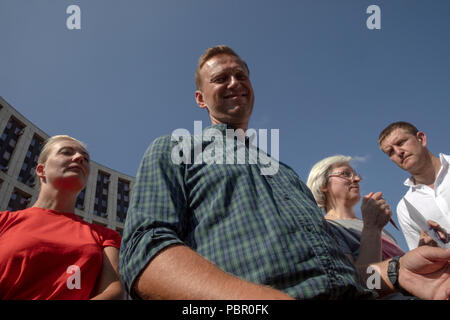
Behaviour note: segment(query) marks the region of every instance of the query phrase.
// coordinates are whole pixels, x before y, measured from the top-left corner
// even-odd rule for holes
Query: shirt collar
[[[441,162],[442,168],[446,169],[449,165],[449,163],[450,157],[442,153],[440,153],[439,156]]]
[[[417,185],[415,185],[413,177],[412,176],[408,178],[404,181],[404,185],[410,187],[417,187]]]

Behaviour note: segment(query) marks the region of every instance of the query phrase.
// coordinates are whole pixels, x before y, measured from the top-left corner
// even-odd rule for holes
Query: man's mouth
[[[402,164],[406,163],[404,162],[412,155],[409,155],[405,157],[402,159]]]
[[[232,93],[234,94],[228,94],[223,97],[226,99],[237,99],[243,97],[247,97],[247,94],[236,94]]]

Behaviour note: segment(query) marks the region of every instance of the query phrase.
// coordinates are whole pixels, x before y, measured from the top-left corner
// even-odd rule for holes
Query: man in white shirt
[[[404,201],[405,198],[428,220],[436,221],[443,229],[450,230],[450,176],[448,172],[450,160],[450,156],[441,153],[438,157],[434,156],[427,148],[427,137],[425,133],[420,131],[412,124],[405,122],[396,122],[391,124],[380,133],[378,143],[381,150],[396,164],[402,169],[409,172],[412,176],[403,183],[410,188],[405,195],[400,201],[397,206],[397,213],[399,222],[410,250],[416,248],[421,240],[426,236],[423,233],[421,238],[421,229],[410,217]]]

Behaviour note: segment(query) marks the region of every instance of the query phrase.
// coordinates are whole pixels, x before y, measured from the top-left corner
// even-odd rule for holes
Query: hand
[[[450,239],[449,235],[446,230],[439,225],[439,224],[434,221],[430,220],[428,220],[428,225],[435,230],[436,230],[440,238],[444,243],[448,243]],[[422,229],[419,241],[418,246],[424,246],[424,245],[436,247],[438,246],[436,242],[423,230]]]
[[[365,196],[364,196],[361,207],[362,216],[365,228],[371,228],[376,229],[381,231],[391,218],[392,214],[390,207],[387,203],[382,197],[382,192],[373,193],[372,192]]]
[[[422,246],[407,253],[400,258],[399,282],[402,287],[412,294],[422,299],[431,299],[446,300],[450,299],[450,250],[441,248],[437,248],[426,246]]]

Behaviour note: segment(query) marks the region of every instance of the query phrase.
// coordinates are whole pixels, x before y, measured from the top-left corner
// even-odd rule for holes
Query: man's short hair
[[[209,60],[215,56],[222,54],[225,54],[237,57],[238,58],[242,61],[246,68],[248,73],[250,72],[246,63],[234,50],[229,47],[225,45],[217,45],[212,47],[211,47],[206,50],[205,53],[200,56],[197,69],[195,75],[195,80],[197,91],[201,86],[201,82],[200,71],[204,64]]]
[[[378,146],[381,147],[381,144],[386,137],[390,135],[393,131],[400,128],[403,129],[410,134],[415,136],[419,131],[415,126],[410,123],[402,121],[398,121],[400,122],[396,122],[392,123],[385,128],[380,134],[378,140]]]

